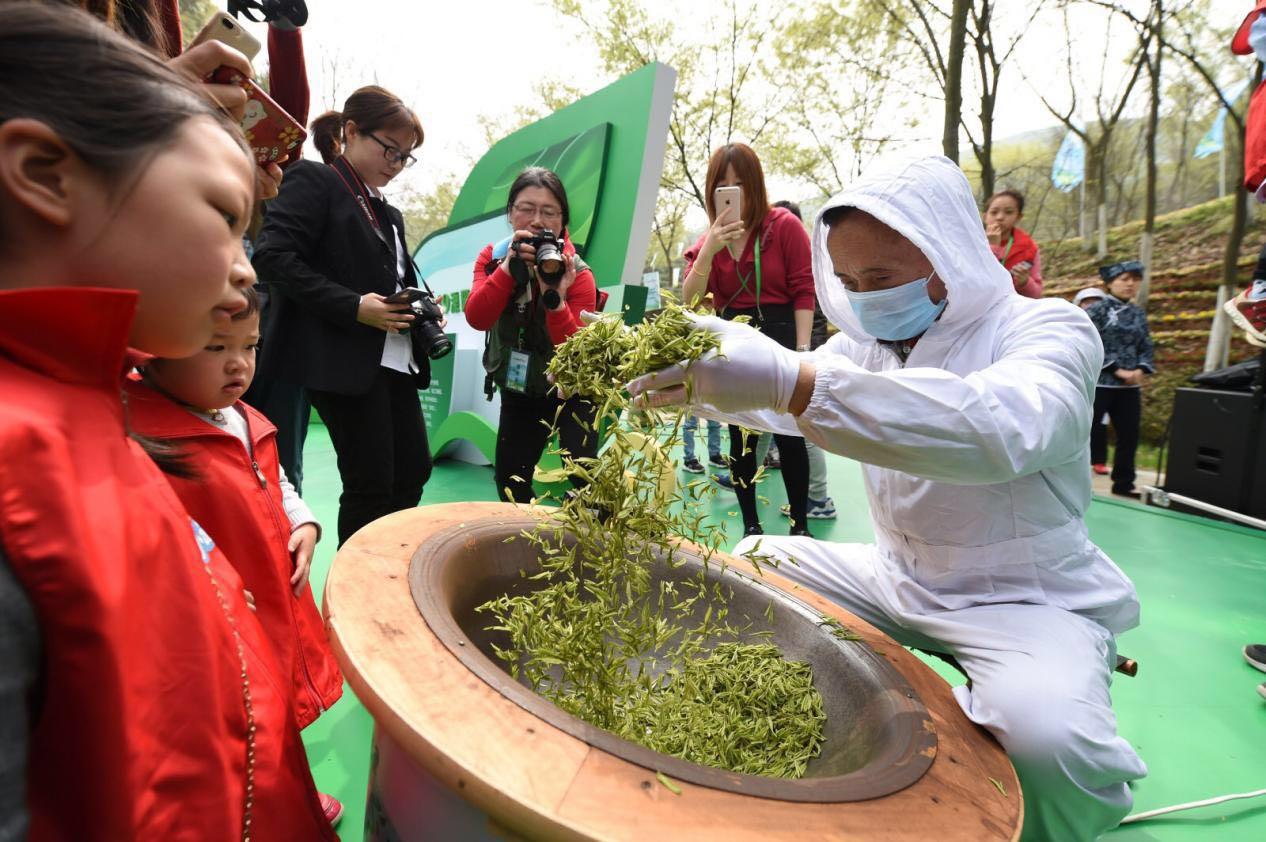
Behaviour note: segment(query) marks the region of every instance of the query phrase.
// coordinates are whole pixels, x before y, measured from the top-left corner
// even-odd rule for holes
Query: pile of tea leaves
[[[694,360],[718,347],[714,336],[691,328],[685,309],[670,303],[654,321],[627,330],[615,315],[586,326],[558,348],[549,370],[557,386],[593,401],[611,428],[608,446],[595,458],[563,459],[568,471],[586,484],[562,500],[555,514],[515,539],[536,545],[541,570],[522,574],[532,580],[526,592],[504,595],[479,607],[494,619],[490,627],[505,636],[496,654],[539,693],[576,717],[652,749],[697,763],[743,773],[796,779],[820,750],[825,713],[808,664],[789,661],[747,620],[730,619],[731,588],[704,575],[725,537],[721,526],[708,521],[703,501],[715,491],[705,478],[678,487],[676,467],[665,452],[678,442],[685,412],[670,415],[668,440],[661,443],[650,418],[633,413],[623,426],[617,421],[630,402],[622,387],[630,379],[680,361]],[[653,571],[677,570],[685,562],[676,546],[684,539],[703,549],[704,570],[686,577],[654,576]]]

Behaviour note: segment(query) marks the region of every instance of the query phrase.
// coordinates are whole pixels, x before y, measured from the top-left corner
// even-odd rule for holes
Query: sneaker
[[[1245,331],[1247,340],[1258,347],[1266,347],[1266,280],[1255,279],[1251,286],[1223,305],[1225,311],[1239,328]]]
[[[1111,489],[1111,493],[1116,496],[1124,497],[1134,499],[1140,499],[1140,494],[1134,487],[1114,487]]]
[[[806,514],[808,519],[835,519],[837,515],[836,509],[832,499],[828,497],[826,500],[820,501],[809,498]],[[790,517],[790,504],[784,504],[779,508],[782,515],[786,517]]]
[[[1266,672],[1266,644],[1252,644],[1244,647],[1243,652],[1244,657],[1247,662],[1260,671]]]
[[[764,533],[762,526],[757,524],[745,527],[744,534],[746,536],[756,536],[763,535]]]
[[[714,466],[725,468],[729,468],[729,463],[727,458],[722,456],[719,454],[709,454],[709,463]]]
[[[704,473],[705,469],[704,467],[696,457],[691,457],[682,461],[682,467],[685,471],[696,474]]]
[[[808,529],[807,527],[802,527],[798,528],[794,528],[790,530],[789,534],[794,537],[803,537],[812,538],[814,537]]]
[[[776,454],[772,452],[768,452],[763,462],[764,467],[768,469],[781,469],[781,464],[780,457]]]
[[[729,472],[713,474],[711,478],[714,483],[723,488],[732,491],[734,490],[734,486],[731,480]]]
[[[319,801],[323,811],[325,818],[331,827],[336,827],[341,820],[344,810],[343,805],[337,799],[330,795],[323,793],[319,793]]]
[[[1109,469],[1106,464],[1098,463],[1100,464],[1092,464],[1092,472],[1097,475],[1105,475],[1109,474]]]

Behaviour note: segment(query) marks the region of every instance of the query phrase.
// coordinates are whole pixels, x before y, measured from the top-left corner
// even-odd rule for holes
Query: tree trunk
[[[1162,29],[1163,17],[1163,0],[1154,0],[1153,6],[1154,22],[1155,58],[1148,62],[1150,81],[1150,109],[1146,140],[1147,188],[1144,231],[1140,247],[1140,257],[1144,267],[1144,273],[1136,298],[1137,305],[1146,312],[1152,274],[1152,252],[1157,206],[1157,157],[1156,153],[1161,93],[1161,63],[1163,51]]]
[[[992,156],[993,134],[993,114],[996,97],[989,95],[983,95],[981,99],[982,112],[981,117],[982,140],[978,157],[981,170],[981,179],[982,201],[987,201],[995,192],[996,171],[994,165]]]
[[[949,51],[946,72],[945,99],[945,110],[943,128],[943,153],[954,162],[959,163],[959,148],[958,141],[962,110],[962,68],[964,59],[968,11],[970,0],[954,0],[951,15]]]

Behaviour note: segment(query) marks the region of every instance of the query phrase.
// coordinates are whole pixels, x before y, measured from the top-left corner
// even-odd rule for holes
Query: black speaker
[[[1266,518],[1266,424],[1263,420],[1266,412],[1254,411],[1254,396],[1250,393],[1187,388],[1178,388],[1175,395],[1164,490],[1257,518]]]

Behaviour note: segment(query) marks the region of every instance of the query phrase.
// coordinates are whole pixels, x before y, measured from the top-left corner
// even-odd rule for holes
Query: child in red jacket
[[[184,463],[186,477],[167,477],[181,501],[221,548],[253,597],[256,612],[285,675],[291,675],[295,716],[300,728],[307,726],[342,695],[342,675],[329,649],[322,622],[308,583],[311,560],[321,530],[312,513],[292,487],[279,463],[275,427],[260,413],[238,400],[253,380],[260,322],[258,300],[252,289],[247,291],[248,304],[199,354],[181,360],[152,359],[143,367],[141,380],[127,383],[130,421],[137,433],[169,443]],[[342,808],[330,795],[320,796],[330,820],[337,820]]]

